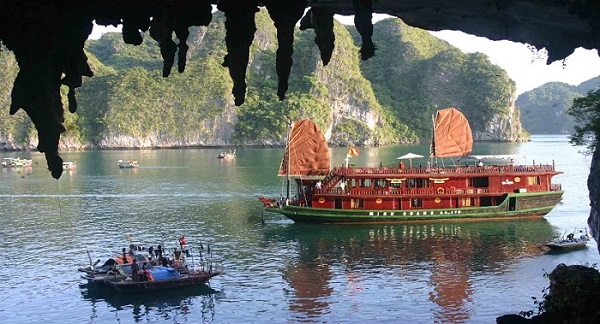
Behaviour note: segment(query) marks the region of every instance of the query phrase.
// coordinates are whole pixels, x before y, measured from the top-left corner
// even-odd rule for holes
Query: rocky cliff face
[[[518,142],[528,141],[529,135],[523,128],[520,118],[520,112],[518,108],[515,104],[515,100],[513,98],[509,107],[507,113],[495,114],[492,119],[487,125],[485,132],[474,132],[473,137],[474,141],[495,141]]]

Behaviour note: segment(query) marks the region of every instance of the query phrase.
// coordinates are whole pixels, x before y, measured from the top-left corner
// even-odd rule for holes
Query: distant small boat
[[[231,151],[231,149],[228,153],[224,152],[219,153],[217,156],[218,159],[234,159],[236,156],[236,150]]]
[[[119,168],[135,168],[139,167],[139,165],[137,161],[130,160],[124,161],[126,160],[119,160],[117,164]]]
[[[545,246],[553,250],[563,250],[579,248],[587,246],[587,243],[590,239],[586,229],[585,230],[579,230],[575,229],[574,231],[569,233],[565,232],[560,238],[546,242]],[[582,233],[577,238],[575,232]]]
[[[76,167],[76,162],[64,162],[62,163],[63,169],[63,171],[71,171],[75,169]]]
[[[7,168],[16,167],[28,167],[32,166],[32,160],[27,159],[23,159],[16,157],[18,158],[4,158],[2,162],[0,163],[3,167]]]

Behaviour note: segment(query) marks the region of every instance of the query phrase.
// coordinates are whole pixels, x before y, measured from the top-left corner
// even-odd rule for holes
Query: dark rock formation
[[[288,81],[293,61],[292,59],[293,51],[294,31],[296,23],[302,18],[307,3],[306,0],[291,0],[284,2],[276,0],[264,0],[265,4],[271,18],[274,22],[277,31],[278,47],[276,55],[276,68],[279,81],[277,93],[279,100],[283,100],[288,89]]]
[[[565,264],[559,264],[549,275],[550,284],[547,295],[537,305],[538,309],[541,313],[528,319],[519,315],[505,315],[498,318],[497,323],[509,324],[530,323],[600,323],[600,310],[597,306],[597,301],[600,300],[600,274],[597,269],[579,265],[566,266]]]
[[[256,12],[258,12],[258,2],[253,0],[241,2],[234,0],[220,0],[217,6],[218,9],[224,12],[226,19],[225,25],[226,29],[226,37],[225,41],[228,52],[225,57],[222,65],[228,68],[234,84],[232,92],[235,104],[239,106],[245,102],[246,83],[245,79],[246,75],[246,68],[248,64],[250,48],[252,43],[256,29],[254,18]]]
[[[318,47],[320,51],[322,60],[324,67],[328,64],[332,56],[335,44],[335,35],[333,31],[334,19],[334,12],[325,8],[311,8],[302,19],[300,23],[300,30],[314,29],[316,35],[315,38],[315,43]]]

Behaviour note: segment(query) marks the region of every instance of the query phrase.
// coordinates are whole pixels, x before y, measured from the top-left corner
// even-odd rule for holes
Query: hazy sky
[[[431,34],[446,41],[465,52],[480,52],[489,56],[491,62],[505,69],[510,77],[516,82],[518,94],[531,90],[548,82],[558,81],[574,85],[578,85],[583,82],[600,75],[600,57],[597,50],[586,50],[579,48],[564,61],[551,62],[547,63],[542,50],[539,54],[533,51],[525,44],[506,41],[494,41],[456,31],[439,31]],[[119,28],[109,27],[95,27],[90,38],[98,39],[103,32],[120,30]],[[353,16],[335,16],[338,20],[346,24],[353,24]],[[375,15],[374,22],[390,16],[380,15]],[[377,45],[377,39],[373,40]]]

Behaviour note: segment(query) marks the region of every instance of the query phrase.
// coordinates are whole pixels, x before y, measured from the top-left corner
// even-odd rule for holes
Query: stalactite
[[[305,30],[310,28],[314,29],[316,35],[315,38],[315,44],[317,44],[321,54],[321,59],[324,66],[328,65],[332,55],[335,45],[335,35],[333,30],[334,26],[334,14],[331,10],[323,8],[311,8],[302,19],[300,25],[300,30]]]
[[[374,56],[375,52],[375,46],[372,40],[373,31],[372,18],[372,0],[353,0],[353,4],[355,12],[355,16],[354,21],[357,30],[361,36],[362,44],[360,52],[362,60],[366,60]]]
[[[234,97],[234,102],[237,107],[241,105],[245,102],[246,84],[246,69],[248,64],[250,48],[256,31],[255,18],[255,14],[259,11],[258,6],[258,2],[253,0],[242,1],[232,0],[221,0],[216,7],[225,14],[226,19],[225,23],[226,31],[225,42],[226,40],[227,53],[222,64],[223,66],[228,68],[231,77],[234,83],[232,93]]]
[[[291,0],[284,2],[273,0],[263,1],[272,19],[277,30],[278,47],[276,55],[276,69],[278,77],[278,89],[277,93],[279,100],[283,100],[288,89],[288,82],[293,62],[292,57],[293,53],[294,31],[296,23],[301,19],[307,4],[305,0]]]

